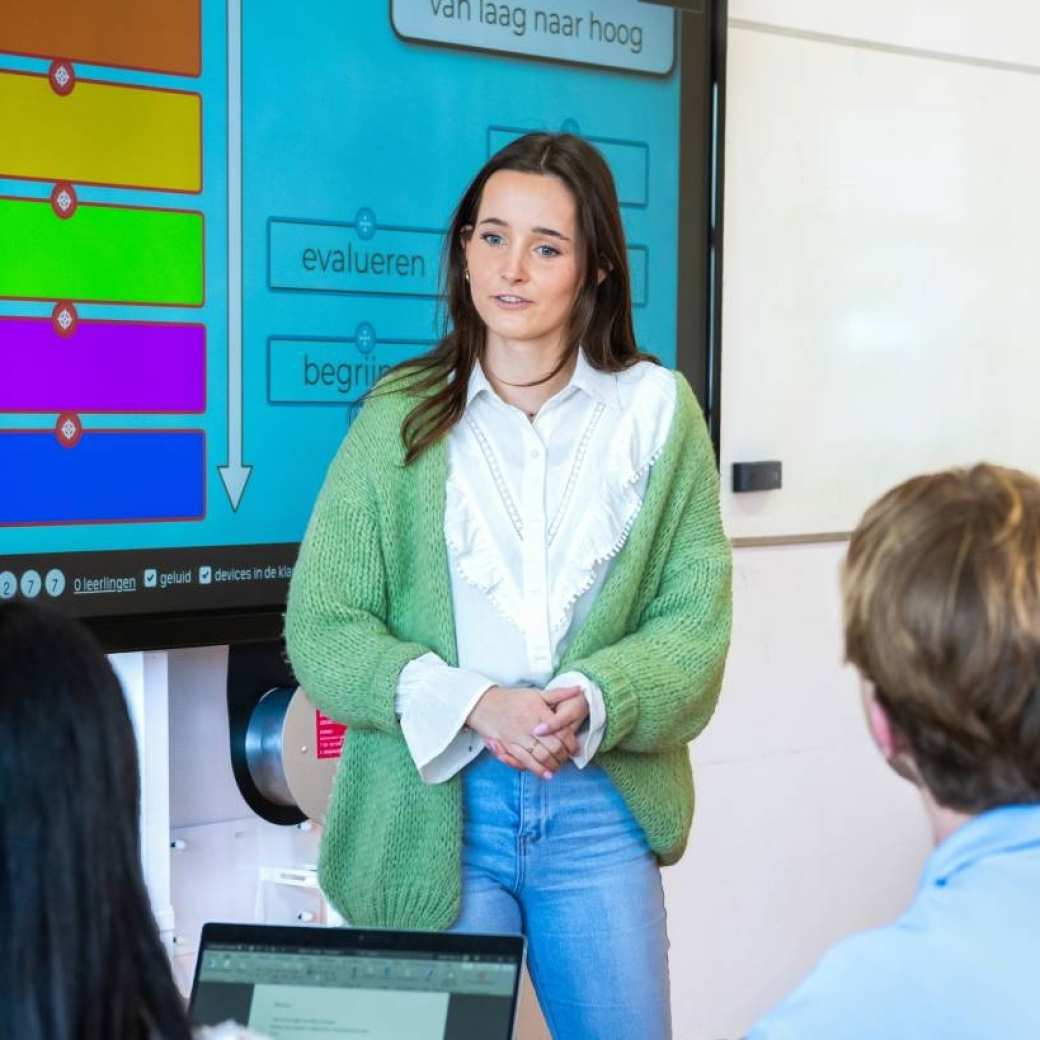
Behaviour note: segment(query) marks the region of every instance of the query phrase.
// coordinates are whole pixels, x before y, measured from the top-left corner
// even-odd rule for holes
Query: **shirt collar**
[[[573,388],[580,389],[598,402],[621,409],[620,393],[615,374],[596,370],[588,361],[583,350],[579,349],[574,373],[565,390]],[[469,377],[466,396],[466,407],[479,394],[486,391],[490,396],[495,397],[494,391],[478,358]]]
[[[927,862],[920,884],[921,890],[933,886],[943,886],[957,873],[990,856],[1022,849],[1040,847],[1040,803],[1009,805],[989,810],[969,820],[948,837],[936,848]]]
[[[616,374],[597,370],[589,363],[583,349],[579,349],[575,371],[569,385],[581,389],[596,401],[620,409],[621,401]]]
[[[494,398],[494,391],[483,370],[481,362],[478,358],[474,364],[468,382],[466,397],[466,407],[479,394],[485,391]]]

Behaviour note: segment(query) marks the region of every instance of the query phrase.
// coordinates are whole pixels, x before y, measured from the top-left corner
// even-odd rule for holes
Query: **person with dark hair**
[[[350,726],[320,851],[320,877],[327,897],[353,924],[526,933],[532,977],[550,1028],[557,1038],[664,1037],[670,1033],[666,927],[659,868],[683,855],[692,818],[693,788],[687,745],[707,723],[718,696],[730,631],[730,550],[720,521],[715,457],[696,401],[686,381],[635,346],[626,246],[613,179],[601,154],[578,136],[540,133],[520,137],[491,158],[468,186],[451,221],[445,247],[446,331],[435,350],[392,371],[371,393],[328,472],[292,579],[286,623],[287,648],[298,679],[319,708]]]
[[[139,776],[135,739],[120,684],[105,657],[87,630],[55,610],[24,603],[0,603],[0,1040],[190,1040],[189,1025],[151,909],[142,872],[139,843]]]
[[[751,1040],[899,1040],[903,1038],[1034,1040],[1040,1033],[1035,987],[1040,957],[1040,481],[1021,472],[988,464],[915,478],[891,490],[868,510],[851,539],[843,573],[846,657],[863,674],[866,719],[877,746],[892,768],[919,788],[937,846],[925,868],[914,904],[895,924],[849,938],[830,951],[802,986],[753,1030]]]

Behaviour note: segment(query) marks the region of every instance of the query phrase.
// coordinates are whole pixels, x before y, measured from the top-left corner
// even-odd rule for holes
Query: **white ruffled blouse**
[[[430,784],[445,781],[485,750],[481,739],[464,724],[477,701],[490,686],[581,687],[591,708],[575,763],[582,768],[595,756],[606,721],[602,694],[597,685],[579,672],[555,673],[568,642],[588,614],[640,510],[651,466],[665,445],[674,411],[676,389],[672,372],[646,361],[616,375],[596,371],[581,352],[569,384],[545,403],[532,421],[497,395],[478,363],[469,381],[465,414],[448,435],[448,473],[444,530],[448,553],[459,666],[453,667],[431,652],[406,665],[399,678],[396,706],[409,751],[422,778]]]

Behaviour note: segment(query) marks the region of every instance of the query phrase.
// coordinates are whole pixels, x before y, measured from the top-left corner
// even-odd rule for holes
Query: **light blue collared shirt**
[[[1040,1036],[1040,804],[998,807],[971,819],[939,845],[928,860],[914,904],[895,924],[848,938],[829,951],[804,983],[751,1031],[748,1040],[990,1040],[1037,1040]]]

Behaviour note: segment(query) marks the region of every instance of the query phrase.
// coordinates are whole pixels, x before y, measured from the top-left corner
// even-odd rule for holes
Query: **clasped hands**
[[[529,771],[547,780],[570,759],[580,752],[581,743],[576,734],[590,712],[581,686],[564,687],[546,690],[492,686],[481,697],[467,719],[467,724],[484,739],[485,747],[503,763],[515,769]]]

